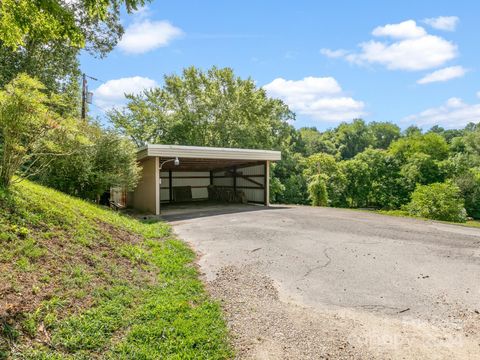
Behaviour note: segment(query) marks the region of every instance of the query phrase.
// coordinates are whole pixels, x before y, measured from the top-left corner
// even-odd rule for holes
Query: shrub
[[[465,208],[469,217],[480,219],[480,169],[469,169],[455,178],[455,182],[457,186],[458,186],[465,201]]]
[[[326,185],[325,180],[322,175],[314,175],[312,179],[308,186],[308,190],[311,200],[312,206],[328,206],[328,197]]]
[[[410,203],[406,206],[406,210],[412,215],[437,220],[457,222],[466,222],[466,212],[464,206],[464,201],[461,196],[460,189],[455,185],[449,182],[444,183],[435,183],[427,185],[418,185],[412,195]]]

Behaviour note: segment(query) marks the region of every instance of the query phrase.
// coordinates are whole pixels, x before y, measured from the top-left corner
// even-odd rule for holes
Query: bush
[[[480,169],[469,169],[455,178],[455,182],[457,186],[458,186],[465,201],[465,208],[467,212],[468,216],[476,219],[480,219]]]
[[[308,190],[312,204],[312,206],[328,206],[328,197],[326,185],[325,181],[322,175],[315,175],[312,179],[308,186]]]
[[[460,189],[455,185],[449,182],[444,183],[435,183],[428,185],[418,185],[412,195],[411,202],[405,207],[410,215],[418,216],[430,219],[457,222],[466,222],[466,212],[464,206],[464,201],[461,196]]]

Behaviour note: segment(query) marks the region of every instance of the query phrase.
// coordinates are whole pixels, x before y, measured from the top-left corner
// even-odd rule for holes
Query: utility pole
[[[81,120],[85,120],[86,116],[87,104],[92,102],[92,97],[93,93],[89,92],[88,93],[87,81],[87,77],[95,81],[99,81],[96,78],[89,76],[84,73],[82,75],[82,101]]]
[[[85,120],[86,116],[86,106],[87,88],[87,84],[86,75],[87,74],[83,73],[82,80],[82,102],[81,119],[84,120]]]

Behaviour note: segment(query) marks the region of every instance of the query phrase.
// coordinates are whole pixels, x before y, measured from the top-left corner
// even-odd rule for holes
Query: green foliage
[[[455,184],[459,187],[461,194],[465,201],[465,208],[469,217],[480,219],[480,171],[479,167],[474,169],[468,169],[467,171],[463,172],[454,178]]]
[[[61,106],[61,99],[49,97],[45,94],[43,85],[38,81],[24,74],[20,74],[0,92],[0,187],[8,187],[14,175],[24,167],[23,172],[27,173],[36,162],[40,159],[61,155],[63,151],[61,144],[62,140],[71,133],[72,123],[60,118],[57,113],[51,110],[51,106]],[[41,170],[40,166],[37,170]]]
[[[277,190],[272,201],[283,203],[306,204],[308,203],[308,194],[306,177],[302,174],[304,167],[303,156],[298,153],[293,153],[288,148],[282,151],[282,161],[276,163],[272,170],[272,176],[275,181],[277,189],[283,189],[282,193]]]
[[[363,207],[368,206],[368,199],[370,191],[371,178],[368,176],[369,170],[368,165],[363,161],[356,159],[349,159],[351,160],[346,160],[340,163],[341,170],[346,179],[345,194],[349,207]]]
[[[435,183],[428,185],[418,185],[412,195],[411,202],[404,208],[412,215],[430,219],[457,222],[466,222],[466,212],[464,206],[464,201],[461,196],[460,189],[454,184],[448,182],[446,183]]]
[[[31,40],[41,44],[48,44],[59,40],[66,46],[72,46],[78,48],[82,48],[89,45],[103,52],[109,52],[123,31],[119,22],[120,6],[125,3],[128,13],[145,4],[146,0],[84,0],[73,2],[54,0],[3,0],[0,4],[0,42],[15,50],[21,46],[25,46],[27,41]]]
[[[377,207],[387,209],[397,208],[408,201],[408,187],[400,173],[400,162],[387,152],[383,150],[370,148],[356,156],[355,159],[360,161],[366,164],[366,172],[362,175],[367,178],[370,184],[367,206],[371,207]]]
[[[400,129],[397,125],[391,123],[385,122],[373,122],[368,124],[369,129],[373,136],[373,140],[372,147],[379,149],[388,149],[391,143],[399,138],[401,134]]]
[[[429,184],[435,182],[442,182],[444,178],[438,162],[431,157],[433,156],[420,152],[410,155],[401,168],[400,174],[404,179],[407,185],[413,190],[417,184]]]
[[[0,283],[7,284],[13,291],[9,301],[23,302],[24,295],[30,298],[23,314],[18,313],[0,323],[0,354],[7,358],[14,356],[29,359],[111,358],[118,359],[148,358],[152,359],[177,358],[220,359],[231,358],[232,354],[219,304],[210,299],[198,277],[197,269],[192,264],[195,258],[193,251],[182,242],[173,238],[168,224],[157,221],[140,221],[30,182],[26,181],[14,186],[8,194],[10,200],[0,201],[0,234],[9,233],[9,240],[1,240],[0,262],[3,270],[0,274]],[[33,265],[36,270],[28,274],[28,281],[17,283],[17,279]],[[41,248],[41,253],[34,251],[34,247]]]
[[[317,153],[321,153],[336,154],[337,150],[333,139],[329,138],[329,132],[321,133],[314,127],[310,128],[300,128],[298,131],[302,142],[303,148],[303,152],[305,156],[309,156]]]
[[[309,198],[310,198],[312,206],[328,206],[328,196],[326,184],[325,180],[322,175],[318,174],[312,177],[308,185]]]
[[[173,75],[165,76],[163,87],[144,91],[142,95],[126,95],[129,101],[126,110],[114,110],[108,115],[113,124],[125,134],[129,136],[139,145],[147,143],[159,143],[205,146],[256,148],[279,148],[283,140],[289,138],[291,126],[286,122],[293,119],[293,115],[285,104],[278,100],[268,98],[264,90],[257,87],[252,79],[244,80],[235,76],[232,70],[228,68],[221,69],[214,67],[205,72],[193,67],[184,70],[181,76]]]
[[[65,100],[61,107],[57,106],[54,108],[60,115],[65,116],[79,117],[80,98],[79,79],[80,75],[79,62],[77,58],[78,50],[72,47],[66,46],[60,42],[52,43],[49,46],[31,41],[29,41],[20,49],[15,51],[0,42],[0,88],[2,88],[20,74],[24,73],[39,80],[45,87],[45,91],[50,95],[57,94],[61,94]]]
[[[283,195],[285,191],[285,187],[283,183],[278,178],[271,175],[270,180],[270,201],[273,203],[279,203],[282,195]],[[274,169],[276,164],[273,164]],[[273,174],[273,171],[270,173]]]
[[[83,198],[95,200],[106,191],[113,187],[120,187],[130,190],[137,184],[140,170],[136,160],[136,147],[127,139],[112,130],[105,130],[95,123],[84,122],[82,128],[83,139],[79,140],[74,139],[63,145],[70,150],[69,156],[56,158],[49,161],[41,175],[35,178],[41,183],[69,194],[78,196]]]
[[[339,153],[343,159],[348,159],[352,158],[357,154],[363,151],[375,141],[374,136],[365,122],[361,119],[356,119],[351,123],[343,123],[339,125],[335,131],[336,141]]]
[[[389,149],[390,153],[400,159],[405,160],[411,156],[418,153],[423,153],[431,156],[432,159],[437,160],[442,160],[446,159],[449,153],[449,146],[446,140],[441,135],[434,133],[428,133],[424,135],[416,134],[410,136],[404,137],[392,143]]]

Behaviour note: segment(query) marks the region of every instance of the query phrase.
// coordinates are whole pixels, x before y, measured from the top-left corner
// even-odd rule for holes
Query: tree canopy
[[[25,45],[28,40],[44,44],[59,41],[68,46],[90,49],[104,54],[110,51],[118,40],[122,33],[122,29],[119,19],[120,9],[123,4],[130,13],[145,4],[147,0],[1,0],[0,5],[0,42],[14,50]]]
[[[293,114],[282,101],[268,98],[264,90],[257,87],[252,79],[242,79],[234,75],[232,69],[214,67],[206,71],[191,67],[184,70],[181,76],[173,75],[164,76],[165,85],[159,88],[146,90],[140,95],[127,95],[128,103],[126,109],[114,110],[109,113],[109,118],[115,127],[134,140],[138,146],[148,143],[160,143],[205,146],[259,148],[280,148],[283,141],[288,141],[292,129],[288,122],[294,119]]]

